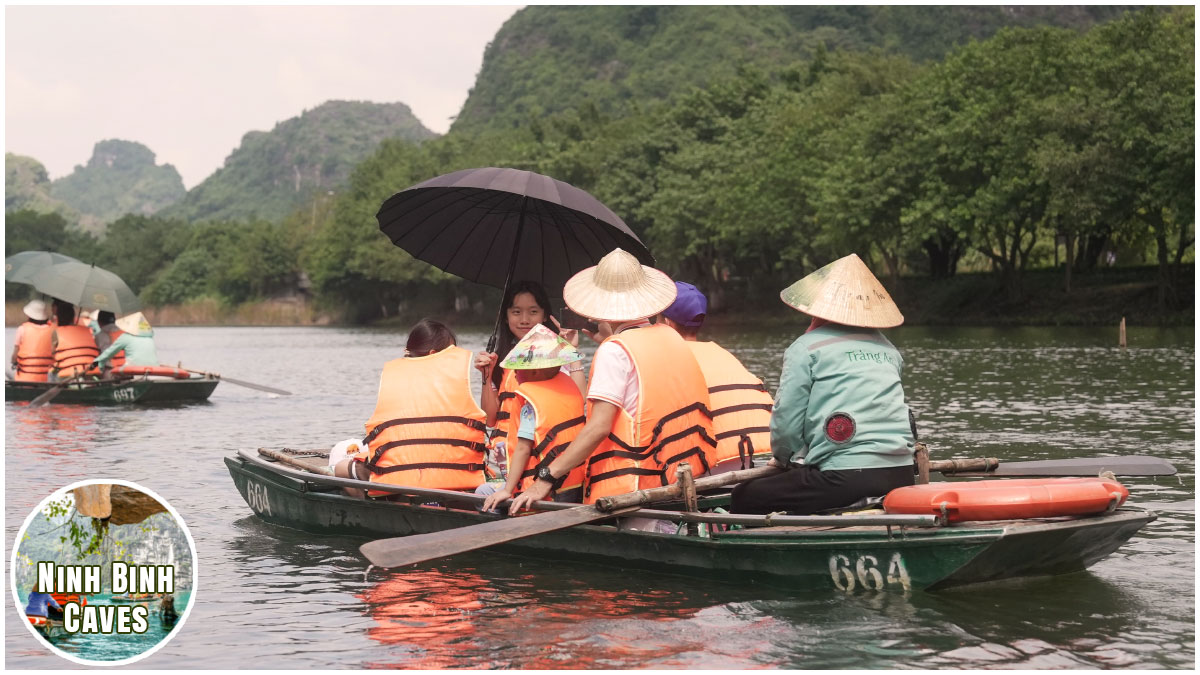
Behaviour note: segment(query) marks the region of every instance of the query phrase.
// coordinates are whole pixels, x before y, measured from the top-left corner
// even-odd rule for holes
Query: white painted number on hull
[[[262,485],[254,482],[247,482],[247,500],[252,509],[257,513],[264,513],[268,515],[273,515],[271,509],[266,488]]]
[[[133,401],[136,397],[135,391],[131,388],[122,388],[120,389],[116,389],[112,391],[112,397],[114,401]]]
[[[876,556],[868,554],[856,556],[853,564],[847,555],[837,554],[830,557],[829,562],[830,573],[835,587],[844,591],[852,591],[859,587],[869,590],[883,590],[890,587],[911,591],[911,581],[900,553],[896,551],[888,562],[886,576],[880,571],[880,561]]]

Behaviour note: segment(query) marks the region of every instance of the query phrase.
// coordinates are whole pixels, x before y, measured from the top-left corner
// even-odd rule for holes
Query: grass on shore
[[[1072,292],[1066,293],[1061,270],[1030,270],[1023,275],[1022,296],[1016,301],[1008,299],[992,274],[962,274],[944,281],[918,277],[904,277],[896,287],[883,280],[905,317],[905,325],[1060,326],[1113,326],[1124,317],[1128,325],[1159,326],[1195,325],[1195,265],[1187,265],[1179,274],[1171,309],[1163,313],[1158,307],[1157,271],[1154,267],[1114,268],[1074,278]],[[176,305],[143,309],[152,325],[263,326],[311,326],[338,325],[348,323],[334,311],[317,309],[313,303],[299,298],[276,298],[228,306],[215,299],[207,298]],[[748,299],[736,309],[711,315],[708,319],[710,325],[751,321],[761,325],[800,325],[807,320],[772,297]],[[491,325],[494,310],[479,303],[474,309],[459,314],[447,308],[440,316],[457,325]],[[378,321],[375,325],[407,327],[422,316],[439,314],[426,307],[419,315],[401,315]],[[20,310],[25,301],[5,302],[5,325],[14,326],[25,320]]]

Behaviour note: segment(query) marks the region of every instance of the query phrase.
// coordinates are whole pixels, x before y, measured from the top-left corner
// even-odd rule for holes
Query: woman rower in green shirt
[[[811,325],[785,352],[783,370],[770,422],[773,458],[770,463],[786,468],[785,472],[739,485],[733,490],[731,510],[736,513],[768,513],[782,511],[798,514],[809,514],[852,504],[865,497],[883,496],[893,488],[914,484],[913,460],[914,440],[901,381],[903,361],[899,352],[878,329],[899,326],[904,319],[890,296],[858,256],[851,254],[819,269],[781,292],[784,303],[813,317]]]

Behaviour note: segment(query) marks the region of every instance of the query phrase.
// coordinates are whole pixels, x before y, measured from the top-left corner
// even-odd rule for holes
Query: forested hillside
[[[373,152],[384,139],[395,138],[418,142],[437,136],[422,125],[404,103],[381,104],[365,102],[331,101],[277,124],[270,132],[249,131],[219,170],[189,192],[182,202],[163,215],[195,222],[202,220],[279,220],[317,195],[325,194],[341,185],[355,165]]]
[[[533,124],[545,115],[590,105],[604,114],[625,114],[693,86],[706,87],[736,74],[740,68],[751,66],[774,78],[798,61],[809,61],[819,49],[865,51],[874,48],[920,60],[939,59],[951,48],[973,38],[987,38],[1003,27],[1045,25],[1082,30],[1119,15],[1126,8],[1111,6],[1031,7],[939,6],[532,6],[519,11],[502,27],[486,51],[478,80],[451,130],[457,132],[484,127],[505,128]]]
[[[35,158],[6,153],[5,212],[26,209],[44,214],[57,213],[73,221],[78,221],[79,214],[62,202],[51,196],[51,182],[44,166]]]
[[[348,321],[368,321],[410,311],[448,312],[488,293],[415,260],[380,233],[374,215],[388,196],[431,177],[470,167],[507,166],[533,170],[586,189],[621,216],[650,248],[662,269],[709,292],[714,311],[777,303],[778,290],[833,259],[856,251],[899,295],[918,302],[938,296],[939,309],[903,308],[929,321],[956,320],[987,304],[988,320],[1018,322],[1029,306],[1028,275],[1053,270],[1067,296],[1113,268],[1141,269],[1139,289],[1103,312],[1187,323],[1194,314],[1194,286],[1182,277],[1194,259],[1194,8],[1154,6],[1086,27],[1120,8],[537,7],[519,11],[493,42],[471,98],[451,133],[419,143],[389,137],[364,153],[340,188],[309,190],[286,159],[251,153],[260,168],[277,170],[267,187],[297,201],[271,219],[242,197],[255,191],[245,186],[209,203],[214,212],[191,224],[156,216],[122,218],[88,254],[126,276],[149,305],[218,301],[227,305],[310,291],[315,304]],[[648,65],[597,79],[589,39],[619,20],[627,25],[609,62]],[[908,278],[951,290],[961,272],[991,274],[990,287],[965,293],[904,294]],[[31,243],[47,217],[27,211],[9,215],[8,229]],[[240,219],[214,223],[215,212],[236,206]],[[50,227],[71,247],[88,244]],[[1036,25],[996,30],[1003,20]],[[135,244],[142,253],[134,266],[126,252]],[[1089,311],[1079,321],[1109,320]],[[629,105],[610,95],[620,86]]]
[[[66,204],[80,214],[78,225],[86,231],[101,232],[106,224],[125,214],[151,215],[182,199],[186,191],[178,171],[170,164],[156,165],[154,152],[142,144],[123,140],[107,140],[96,143],[92,156],[85,166],[76,166],[72,173],[52,182],[50,194],[53,198]]]

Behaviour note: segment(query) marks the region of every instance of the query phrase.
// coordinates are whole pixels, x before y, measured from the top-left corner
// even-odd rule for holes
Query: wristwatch
[[[549,469],[548,464],[538,467],[535,473],[535,478],[538,480],[544,481],[550,484],[553,489],[557,489],[562,484],[566,477],[566,474],[556,479],[553,476]]]

